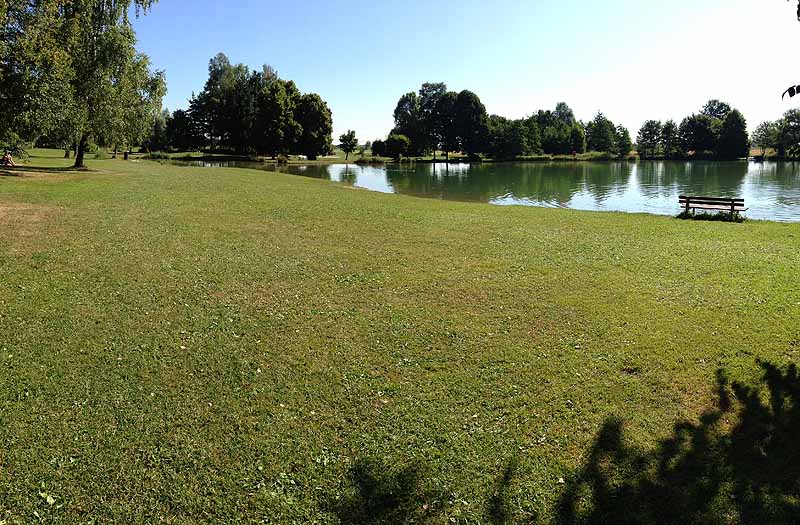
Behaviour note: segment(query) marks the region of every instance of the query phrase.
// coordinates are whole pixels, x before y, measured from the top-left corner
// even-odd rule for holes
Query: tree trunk
[[[116,143],[115,145],[113,157],[115,159],[117,158],[118,152],[118,146]]]
[[[85,168],[84,160],[85,152],[86,148],[88,144],[88,135],[85,133],[83,133],[77,148],[75,160],[74,168]]]
[[[64,156],[63,158],[65,159],[69,159],[71,156],[71,147],[70,149],[69,147],[65,149]]]
[[[346,161],[348,161],[349,157],[349,152],[346,152]]]

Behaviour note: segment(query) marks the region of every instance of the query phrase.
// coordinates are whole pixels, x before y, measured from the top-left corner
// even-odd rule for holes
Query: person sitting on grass
[[[2,166],[5,167],[15,167],[16,165],[12,157],[11,152],[7,151],[6,150],[5,154],[2,159]]]

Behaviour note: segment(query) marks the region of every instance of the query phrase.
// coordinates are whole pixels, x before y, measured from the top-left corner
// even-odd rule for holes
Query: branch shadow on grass
[[[784,370],[760,361],[768,400],[759,389],[736,383],[730,384],[722,372],[717,375],[718,405],[702,414],[698,423],[678,423],[670,437],[660,442],[654,451],[644,451],[625,443],[622,421],[609,419],[599,433],[584,467],[571,478],[557,510],[557,519],[560,524],[600,523],[797,523],[800,519],[800,381],[797,368],[793,365]]]
[[[341,497],[330,500],[325,504],[326,510],[336,516],[344,524],[362,524],[369,525],[424,522],[439,513],[441,498],[426,483],[427,476],[421,467],[409,466],[396,469],[375,460],[362,460],[350,469],[347,489]]]
[[[514,491],[514,481],[520,470],[514,458],[499,473],[493,486],[485,488],[487,499],[481,522],[496,525],[551,523],[562,525],[584,524],[783,523],[800,523],[800,376],[795,365],[782,369],[761,360],[762,387],[730,382],[721,370],[716,375],[716,404],[700,415],[698,422],[678,422],[668,437],[645,449],[626,442],[623,420],[612,418],[607,420],[596,437],[583,466],[570,476],[547,521],[529,513],[522,517],[516,512],[512,502],[526,496]],[[325,504],[325,509],[346,524],[428,523],[447,517],[446,488],[433,488],[426,469],[419,467],[397,467],[365,459],[351,468],[343,491]]]

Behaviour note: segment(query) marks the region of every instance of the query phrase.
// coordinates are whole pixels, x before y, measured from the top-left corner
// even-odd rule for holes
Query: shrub
[[[742,223],[746,221],[746,218],[737,212],[734,213],[721,211],[716,213],[708,213],[704,212],[695,214],[695,213],[684,211],[676,217],[679,219],[687,220],[712,221]]]

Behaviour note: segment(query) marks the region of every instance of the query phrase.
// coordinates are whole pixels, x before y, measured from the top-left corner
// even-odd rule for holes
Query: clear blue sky
[[[743,111],[752,130],[759,121],[776,118],[792,105],[780,101],[780,94],[787,85],[800,82],[800,68],[793,65],[800,25],[794,18],[795,7],[784,0],[605,0],[597,3],[586,0],[372,0],[366,1],[322,0],[161,0],[147,16],[136,21],[140,49],[150,55],[155,67],[166,70],[169,92],[163,104],[172,110],[185,107],[192,92],[201,90],[207,75],[207,61],[219,51],[254,68],[267,62],[284,78],[294,80],[302,91],[320,93],[333,110],[335,138],[347,129],[355,129],[361,142],[385,136],[392,126],[392,112],[400,94],[417,89],[425,81],[443,81],[453,90],[470,89],[481,97],[489,112],[517,118],[565,100],[581,119],[588,120],[599,110],[635,134],[644,119],[683,118],[711,97],[724,99]]]

